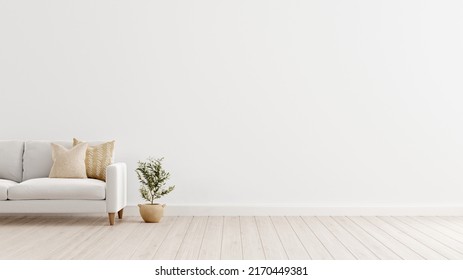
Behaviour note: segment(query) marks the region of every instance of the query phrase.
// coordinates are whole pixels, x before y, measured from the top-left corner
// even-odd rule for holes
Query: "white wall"
[[[273,0],[119,1],[64,1],[0,0],[0,139],[116,139],[118,159],[127,162],[130,170],[129,201],[131,205],[140,202],[134,170],[137,160],[151,156],[164,156],[177,190],[162,200],[171,204],[258,205],[463,205],[463,5],[461,1],[400,0],[386,1],[352,0],[277,1]]]

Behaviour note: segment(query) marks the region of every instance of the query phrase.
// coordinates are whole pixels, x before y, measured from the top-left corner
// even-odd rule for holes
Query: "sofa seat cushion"
[[[8,199],[11,200],[61,200],[105,200],[105,182],[94,179],[74,179],[52,178],[39,178],[28,180],[8,188]]]
[[[5,200],[7,200],[7,193],[9,188],[13,186],[14,186],[19,184],[13,181],[8,180],[0,179],[0,201]]]

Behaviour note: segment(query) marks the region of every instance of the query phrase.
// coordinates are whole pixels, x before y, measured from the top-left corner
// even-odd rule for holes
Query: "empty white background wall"
[[[136,161],[151,156],[166,156],[165,165],[178,189],[163,200],[173,205],[231,205],[412,206],[450,206],[463,204],[463,1],[402,0],[384,1],[359,0],[345,1],[204,0],[160,1],[64,1],[0,0],[0,139],[50,139],[117,140],[117,159],[129,163],[129,204],[141,202],[134,170]]]

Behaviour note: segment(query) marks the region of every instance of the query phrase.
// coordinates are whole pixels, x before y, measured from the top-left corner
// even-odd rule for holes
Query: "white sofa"
[[[122,220],[123,210],[127,203],[127,169],[125,163],[114,163],[107,167],[106,182],[94,179],[72,179],[48,178],[53,163],[51,155],[51,142],[70,148],[73,142],[57,141],[0,141],[0,213],[108,213],[110,226],[114,224],[116,211]],[[89,145],[95,145],[102,142],[90,142]]]

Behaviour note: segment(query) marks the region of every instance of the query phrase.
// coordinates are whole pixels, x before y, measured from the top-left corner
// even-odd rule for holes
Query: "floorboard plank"
[[[98,222],[101,221],[98,217],[69,217],[64,223],[57,225],[51,225],[52,230],[48,230],[48,235],[42,240],[37,240],[37,243],[44,245],[42,246],[34,246],[30,249],[28,251],[29,256],[25,255],[22,255],[18,258],[23,259],[52,259],[55,255],[54,253],[62,247],[64,243],[66,243],[74,237],[77,233],[82,232],[82,229],[86,227],[98,225]]]
[[[188,217],[182,216],[183,217],[178,217],[167,235],[164,239],[161,245],[154,255],[154,259],[163,260],[174,260],[180,247],[187,232],[193,217],[189,216]]]
[[[219,216],[212,216],[207,218],[208,219],[202,243],[199,254],[198,259],[203,260],[219,260],[221,255],[222,246],[223,230],[223,224],[224,218]]]
[[[255,217],[250,216],[246,217],[240,217],[241,235],[242,244],[243,252],[243,260],[260,260],[265,259],[265,256],[263,248],[261,239],[259,233],[256,222]]]
[[[305,216],[303,219],[307,225],[314,233],[317,237],[324,245],[333,257],[338,260],[356,260],[355,256],[342,244],[335,235],[326,228],[317,217]]]
[[[440,246],[445,246],[444,250],[448,250],[451,254],[442,254],[451,259],[463,259],[463,244],[456,240],[448,236],[423,222],[424,218],[414,219],[410,217],[401,217],[399,218],[393,218],[409,227],[414,229],[418,231],[423,235],[434,240],[440,244]],[[425,239],[423,239],[422,242],[430,243]],[[440,247],[438,247],[434,250],[436,250]]]
[[[447,216],[444,218],[448,218],[447,219],[452,221],[456,223],[459,223],[462,227],[463,225],[463,216]]]
[[[387,247],[391,249],[395,254],[399,255],[402,259],[407,260],[421,260],[426,259],[420,255],[403,243],[389,234],[383,229],[379,227],[370,221],[362,217],[348,217],[349,221],[350,220],[379,241]]]
[[[345,217],[335,217],[334,220],[353,235],[358,240],[366,247],[370,249],[379,259],[384,260],[399,260],[403,258],[401,258],[377,239],[350,220]]]
[[[46,259],[63,260],[68,260],[75,256],[77,251],[79,251],[81,247],[84,247],[94,242],[94,238],[106,227],[107,217],[98,217],[95,223],[83,224],[81,226],[81,230],[70,236],[68,240],[64,241],[62,246],[60,246],[49,253],[47,255]]]
[[[57,234],[61,234],[63,229],[75,222],[76,221],[66,217],[52,217],[47,219],[43,219],[39,224],[40,226],[38,227],[28,235],[21,246],[14,245],[13,247],[2,248],[2,251],[9,255],[11,259],[34,259],[38,253],[49,250],[49,247],[55,238]],[[53,228],[54,233],[48,229]],[[37,244],[41,244],[41,246],[37,246]]]
[[[449,228],[458,233],[463,234],[463,225],[459,225],[461,224],[455,222],[455,217],[429,217],[431,220],[435,222],[443,225]]]
[[[14,255],[20,253],[34,245],[38,244],[36,241],[41,238],[44,232],[43,230],[50,224],[59,224],[61,221],[59,217],[29,217],[24,220],[24,225],[20,222],[15,222],[5,229],[1,228],[2,236],[6,236],[0,242],[1,246],[0,255],[0,259],[15,259]]]
[[[99,217],[75,217],[77,220],[66,233],[60,234],[59,236],[55,236],[55,246],[37,256],[37,260],[38,259],[56,260],[60,254],[66,253],[72,243],[76,243],[79,242],[79,237],[80,237],[88,233],[89,231],[96,230],[102,226],[106,222],[107,218]]]
[[[453,249],[459,253],[463,255],[463,237],[460,237],[452,232],[452,231],[446,228],[430,223],[428,219],[424,217],[417,218],[413,217],[402,217],[401,220],[410,226],[432,238],[441,243]]]
[[[449,259],[462,259],[463,255],[452,248],[444,244],[422,232],[406,222],[406,217],[380,217],[382,219],[415,239],[433,250],[443,256]]]
[[[133,253],[129,258],[133,260],[142,260],[153,259],[156,253],[159,249],[164,240],[167,236],[173,226],[177,221],[179,217],[165,217],[158,223],[146,223],[149,228],[150,234],[146,237],[145,242],[140,243]]]
[[[138,248],[149,242],[148,240],[147,240],[151,232],[160,224],[152,223],[146,223],[137,217],[136,219],[132,219],[133,225],[132,224],[133,229],[129,235],[126,235],[124,239],[122,240],[107,253],[106,259],[111,260],[127,260],[131,258],[135,253]],[[167,221],[164,217],[160,223],[164,223]],[[128,217],[123,219],[130,218]]]
[[[272,223],[273,221],[274,226],[288,257],[288,259],[293,260],[302,260],[311,259],[298,237],[294,231],[286,218],[287,217],[277,216],[275,217],[271,217]]]
[[[339,241],[359,260],[377,260],[378,258],[371,250],[366,247],[348,231],[344,228],[338,223],[337,223],[333,217],[319,217],[319,219],[332,234],[336,236]]]
[[[118,249],[122,244],[123,241],[131,236],[132,236],[134,230],[136,230],[137,226],[142,223],[138,218],[132,217],[128,217],[123,220],[118,222],[117,226],[108,226],[106,231],[102,234],[103,238],[91,248],[86,251],[83,256],[79,256],[78,259],[82,259],[99,260],[108,259],[109,255],[111,255],[113,251]]]
[[[197,260],[199,255],[200,249],[203,241],[204,233],[206,228],[207,222],[207,217],[194,217],[182,243],[177,254],[176,259],[181,260]]]
[[[288,257],[270,218],[266,216],[258,216],[260,217],[255,217],[257,226],[259,231],[259,235],[260,235],[265,256],[267,260],[284,260],[288,259]]]
[[[291,225],[296,234],[303,245],[306,249],[311,259],[316,260],[332,260],[333,258],[325,247],[311,230],[302,219],[303,218],[296,216],[291,217],[287,217],[288,221]]]
[[[395,227],[389,223],[385,220],[377,217],[364,217],[378,227],[385,231],[390,235],[409,247],[410,248],[426,259],[431,260],[439,260],[446,259],[444,256],[433,250],[429,247],[415,239],[415,238],[410,236],[401,230]]]
[[[5,220],[5,222],[0,228],[0,248],[3,248],[0,251],[0,259],[8,259],[9,255],[5,251],[8,247],[13,246],[19,246],[22,240],[27,240],[28,233],[32,233],[43,223],[43,219],[37,221],[37,217],[26,217],[17,217],[17,219]]]
[[[239,217],[224,217],[223,236],[222,240],[221,259],[224,260],[239,260],[243,259],[242,246],[240,228],[240,221]]]

